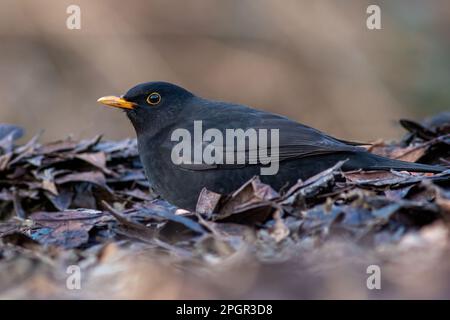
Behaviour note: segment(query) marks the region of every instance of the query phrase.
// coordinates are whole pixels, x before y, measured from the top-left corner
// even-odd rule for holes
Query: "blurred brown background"
[[[111,139],[135,135],[122,113],[96,104],[96,98],[109,94],[121,94],[135,84],[146,81],[163,80],[177,83],[204,97],[237,102],[283,114],[340,137],[358,140],[374,140],[378,138],[398,138],[402,132],[395,121],[400,118],[419,118],[450,107],[450,2],[445,0],[419,1],[400,0],[392,1],[347,1],[201,0],[187,1],[161,0],[97,1],[79,0],[0,0],[0,121],[23,125],[30,135],[45,127],[44,140],[60,138],[72,133],[80,138],[102,133]],[[381,6],[382,30],[371,31],[366,28],[366,9],[369,4],[377,4]],[[81,30],[66,29],[67,8],[71,3],[81,6]]]

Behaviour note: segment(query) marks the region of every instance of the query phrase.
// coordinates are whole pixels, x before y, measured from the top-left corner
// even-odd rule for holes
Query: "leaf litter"
[[[365,274],[365,268],[374,261],[386,267],[386,276],[393,289],[384,292],[382,297],[396,297],[400,294],[415,297],[448,297],[449,285],[444,286],[431,279],[417,280],[405,291],[403,278],[395,264],[403,265],[405,274],[417,274],[410,262],[422,257],[422,272],[432,269],[443,278],[450,277],[448,229],[450,221],[450,171],[432,175],[406,172],[341,172],[342,162],[306,180],[278,192],[255,177],[230,195],[224,195],[205,189],[201,192],[195,213],[173,207],[154,193],[146,180],[139,159],[136,140],[106,141],[100,136],[80,141],[70,138],[41,145],[38,134],[22,146],[15,143],[23,136],[24,130],[16,126],[0,123],[0,297],[40,298],[45,297],[199,298],[206,297],[234,298],[245,297],[297,298],[304,297],[352,297],[355,284],[354,274]],[[396,143],[376,142],[369,147],[369,151],[392,158],[447,166],[450,162],[450,117],[445,113],[420,123],[402,119],[401,124],[408,132],[402,140]],[[65,289],[66,266],[77,264],[90,276],[85,290],[76,294]],[[349,282],[336,289],[340,295],[334,296],[324,289],[335,284],[337,277]],[[141,276],[141,283],[131,283],[124,269]],[[119,292],[113,283],[123,286],[134,293],[127,295]],[[373,294],[361,288],[358,297],[370,298]],[[424,285],[431,288],[426,295],[420,290]],[[109,284],[99,289],[98,284],[104,280]],[[152,291],[155,287],[163,290],[158,295]],[[17,279],[17,286],[11,285],[11,279]],[[149,276],[149,270],[153,271],[157,278]],[[165,280],[164,284],[157,281],[158,277]],[[292,288],[292,281],[300,286]]]

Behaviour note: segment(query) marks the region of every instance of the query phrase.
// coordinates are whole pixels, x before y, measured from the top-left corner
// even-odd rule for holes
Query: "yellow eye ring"
[[[148,104],[152,105],[156,105],[160,103],[161,99],[161,95],[159,93],[155,92],[154,92],[150,94],[149,94],[146,100]]]

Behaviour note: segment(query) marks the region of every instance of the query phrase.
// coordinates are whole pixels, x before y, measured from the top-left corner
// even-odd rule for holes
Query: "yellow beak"
[[[124,99],[119,97],[113,96],[106,96],[98,99],[97,102],[101,103],[108,106],[113,107],[125,109],[133,109],[136,104],[132,102],[127,101]]]

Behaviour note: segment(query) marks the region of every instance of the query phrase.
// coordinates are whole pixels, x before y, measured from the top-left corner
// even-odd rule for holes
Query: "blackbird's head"
[[[129,90],[123,95],[119,97],[115,96],[104,96],[97,101],[108,106],[119,108],[124,110],[138,133],[145,131],[146,132],[150,131],[157,132],[159,128],[165,127],[175,121],[178,115],[191,98],[196,97],[191,93],[183,88],[167,82],[148,82],[137,85]]]

